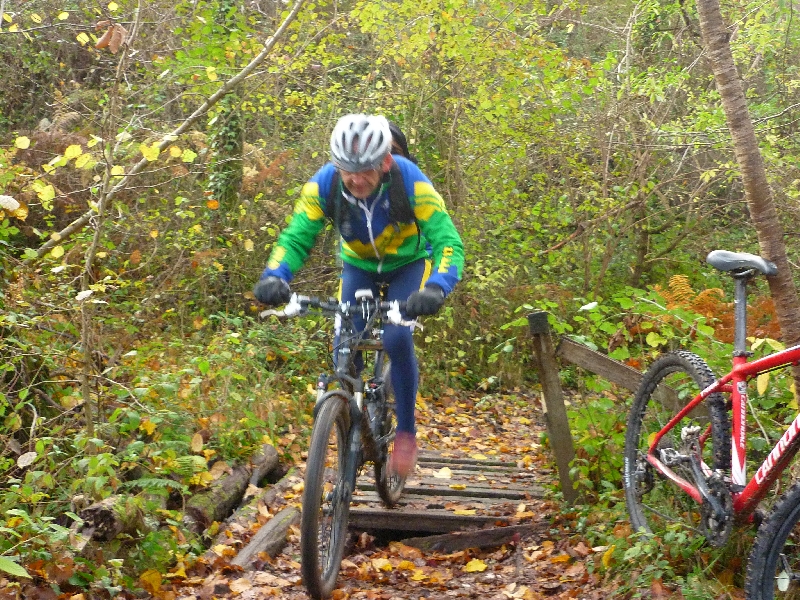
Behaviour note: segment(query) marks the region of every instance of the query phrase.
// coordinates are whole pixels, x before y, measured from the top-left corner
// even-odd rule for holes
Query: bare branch
[[[162,151],[180,135],[187,131],[193,124],[242,81],[263,62],[272,50],[275,44],[294,20],[305,2],[305,0],[297,0],[291,11],[277,30],[266,42],[262,51],[246,66],[236,75],[223,84],[221,88],[210,97],[172,132],[163,135],[158,145],[159,151]],[[98,212],[94,209],[90,209],[50,239],[37,250],[36,258],[41,258],[53,247],[84,227]],[[109,191],[104,199],[106,206],[111,198],[127,187],[133,177],[144,169],[148,164],[147,158],[143,158],[135,164],[119,182]],[[34,259],[27,259],[25,263],[29,263]]]

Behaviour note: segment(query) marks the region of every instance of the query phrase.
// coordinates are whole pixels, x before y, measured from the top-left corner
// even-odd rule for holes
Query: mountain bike
[[[709,254],[706,261],[718,270],[729,273],[734,278],[734,347],[731,371],[717,380],[703,359],[687,350],[664,353],[648,368],[635,395],[627,423],[624,459],[624,485],[629,516],[633,528],[660,538],[678,532],[701,532],[712,546],[722,546],[729,540],[734,522],[760,524],[748,561],[745,587],[747,600],[771,600],[775,598],[800,598],[800,484],[795,484],[781,494],[765,518],[757,507],[800,449],[800,413],[796,416],[749,480],[746,471],[746,424],[749,380],[780,368],[800,364],[800,344],[755,360],[746,345],[747,283],[758,274],[776,275],[776,265],[756,255],[716,250]]]
[[[373,462],[377,493],[387,508],[394,506],[402,494],[406,479],[390,472],[387,463],[392,450],[396,423],[390,379],[390,365],[385,355],[382,338],[384,323],[405,326],[418,326],[416,321],[403,320],[404,303],[375,299],[371,290],[358,290],[354,304],[295,295],[282,311],[267,310],[260,314],[290,317],[316,311],[334,319],[339,333],[333,352],[334,373],[320,375],[317,382],[317,397],[314,409],[314,421],[306,465],[300,536],[302,578],[309,595],[316,599],[328,598],[335,587],[346,542],[349,508],[359,472],[366,462]],[[363,329],[357,328],[354,319],[358,314],[366,325]],[[363,366],[371,361],[371,369]],[[337,381],[338,387],[328,389]]]

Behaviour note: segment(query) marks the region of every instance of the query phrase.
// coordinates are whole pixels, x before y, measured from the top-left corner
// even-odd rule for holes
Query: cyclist
[[[291,223],[284,229],[270,255],[267,266],[253,290],[256,300],[269,305],[283,304],[291,298],[290,281],[305,261],[327,218],[333,221],[342,238],[341,257],[343,262],[341,301],[355,303],[355,292],[360,289],[372,289],[377,298],[378,285],[387,284],[387,300],[406,300],[406,316],[410,318],[435,314],[461,277],[464,258],[462,241],[446,210],[442,199],[429,180],[410,159],[391,153],[392,137],[389,123],[384,116],[350,114],[339,118],[333,130],[330,143],[331,161],[318,170],[302,188]],[[384,332],[384,344],[392,365],[391,380],[396,400],[397,432],[388,467],[400,476],[408,476],[416,464],[417,448],[414,410],[418,383],[418,369],[411,327],[386,325]]]

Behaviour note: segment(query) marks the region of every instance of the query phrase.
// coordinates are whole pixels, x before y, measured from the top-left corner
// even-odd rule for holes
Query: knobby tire
[[[701,531],[700,505],[676,485],[658,473],[645,459],[653,434],[665,426],[670,419],[697,394],[716,380],[704,360],[691,352],[677,351],[664,354],[654,362],[646,372],[637,391],[628,417],[624,457],[624,482],[627,506],[633,529],[662,537],[669,529],[674,531],[676,527],[691,534]],[[704,433],[711,424],[711,435],[703,447],[702,460],[713,469],[730,470],[730,433],[728,415],[723,395],[715,392],[658,442],[660,450],[679,449],[681,428],[698,425]],[[688,465],[680,464],[671,468],[688,482],[694,482]],[[661,384],[670,386],[678,396],[657,388]]]
[[[334,391],[326,396],[314,422],[306,468],[302,508],[300,545],[302,578],[309,595],[317,600],[328,598],[335,587],[345,546],[349,509],[349,503],[343,500],[344,472],[348,449],[347,444],[350,425],[348,399],[344,394]]]
[[[748,562],[745,589],[747,600],[787,600],[800,598],[800,581],[790,581],[789,574],[800,576],[800,483],[792,486],[775,505],[769,515],[761,524],[751,550]],[[788,563],[789,569],[784,568]]]

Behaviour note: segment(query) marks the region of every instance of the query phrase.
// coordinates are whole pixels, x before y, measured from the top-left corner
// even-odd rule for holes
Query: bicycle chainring
[[[724,515],[716,515],[713,509],[708,501],[704,500],[700,507],[700,511],[702,520],[701,525],[704,534],[709,543],[714,547],[723,547],[728,541],[731,533],[733,522],[733,503],[731,494],[727,485],[718,474],[714,473],[706,481],[710,493],[719,503],[723,507]]]

